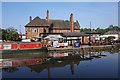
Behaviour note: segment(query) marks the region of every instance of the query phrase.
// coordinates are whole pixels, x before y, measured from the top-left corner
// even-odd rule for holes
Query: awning
[[[48,35],[48,36],[43,39],[47,39],[54,40],[58,40],[62,38],[65,38],[59,35]]]

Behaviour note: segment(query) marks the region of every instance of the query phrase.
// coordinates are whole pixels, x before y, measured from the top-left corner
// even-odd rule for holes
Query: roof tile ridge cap
[[[36,16],[33,20],[37,18],[42,19],[38,16]]]

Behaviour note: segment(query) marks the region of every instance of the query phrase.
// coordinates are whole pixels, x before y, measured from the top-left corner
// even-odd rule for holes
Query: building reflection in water
[[[27,66],[29,69],[30,67],[31,72],[34,72],[32,71],[39,73],[40,73],[44,70],[47,69],[48,73],[48,78],[50,78],[51,74],[51,70],[49,69],[54,68],[61,68],[67,66],[65,65],[70,65],[70,70],[72,75],[74,75],[75,71],[74,70],[74,66],[75,64],[79,65],[80,63],[80,61],[88,60],[92,60],[94,58],[90,56],[94,55],[90,52],[91,53],[89,53],[84,50],[82,50],[77,52],[73,55],[70,55],[66,53],[54,53],[54,56],[52,52],[52,55],[48,54],[51,55],[47,58],[35,58],[35,61],[34,59],[30,60],[32,59],[25,59],[27,60],[26,62],[24,61],[26,63],[22,63],[22,65],[20,64],[21,60],[23,61],[23,59],[15,60],[15,61],[19,61],[18,64],[19,62],[19,66]],[[9,72],[9,73],[14,72],[19,70],[19,68],[17,68],[18,66],[10,66],[12,67],[4,68],[3,69],[4,71]],[[101,55],[103,54],[98,52],[99,55]],[[39,63],[37,63],[38,61],[36,60],[39,60]],[[87,56],[89,55],[89,57],[85,57]],[[32,62],[29,62],[30,61]],[[35,64],[32,64],[33,63]]]
[[[71,62],[70,65],[72,76],[74,73],[74,62]]]

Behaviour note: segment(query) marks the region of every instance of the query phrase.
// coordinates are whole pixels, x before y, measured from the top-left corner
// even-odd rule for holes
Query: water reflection
[[[21,60],[17,61],[19,60],[14,60],[12,61],[13,65],[8,67],[4,66],[7,68],[3,68],[3,70],[9,73],[14,72],[20,70],[16,67],[20,66],[24,66],[23,65],[28,67],[28,69],[29,67],[32,73],[33,71],[37,73],[40,73],[46,69],[47,69],[48,73],[48,78],[50,78],[50,73],[51,75],[50,69],[53,68],[59,68],[67,66],[65,65],[70,65],[70,68],[71,74],[74,74],[74,66],[75,64],[79,65],[81,60],[85,61],[83,60],[90,60],[93,58],[81,58],[80,55],[68,55],[70,56],[65,57],[67,56],[63,57],[62,55],[62,57],[58,56],[52,56],[50,59],[50,56],[48,60],[48,58],[43,58],[40,63],[33,62],[36,60],[33,61],[33,59],[31,60],[32,59]],[[38,60],[40,59],[35,58]],[[18,64],[19,62],[19,66]],[[34,63],[34,66],[33,64]]]
[[[7,67],[9,68],[4,68],[4,72],[5,71],[9,73],[12,73],[19,70],[18,69],[17,67]]]
[[[81,51],[69,52],[61,52],[63,53],[59,52],[45,53],[38,53],[32,54],[32,58],[30,53],[29,55],[28,53],[28,56],[25,55],[27,54],[22,54],[23,57],[23,55],[27,57],[21,58],[20,59],[20,54],[19,57],[19,58],[8,59],[6,60],[7,62],[3,64],[6,65],[2,67],[4,67],[3,69],[3,77],[7,77],[8,76],[4,76],[4,74],[16,73],[16,72],[21,70],[20,66],[21,67],[25,68],[24,67],[30,68],[27,70],[30,70],[31,74],[32,72],[34,76],[36,72],[37,73],[39,74],[45,72],[46,69],[47,71],[46,73],[48,78],[51,78],[51,71],[56,68],[66,68],[64,67],[69,66],[69,70],[71,73],[71,75],[74,75],[75,73],[75,67],[76,69],[75,65],[78,65],[79,66],[81,62],[86,61],[90,61],[97,58],[99,59],[100,58],[107,57],[108,53],[107,55],[106,51],[101,51],[97,52],[93,51],[90,52],[85,50],[79,50]],[[12,64],[9,63],[12,62]],[[18,57],[18,54],[16,54],[17,55]],[[4,60],[3,62],[5,62]],[[12,76],[14,76],[13,74]],[[11,54],[10,55],[11,57]],[[15,57],[15,54],[14,55]],[[5,73],[6,72],[8,73]]]

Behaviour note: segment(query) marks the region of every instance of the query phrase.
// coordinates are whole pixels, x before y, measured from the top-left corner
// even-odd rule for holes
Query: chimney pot
[[[32,20],[32,16],[30,16],[30,23]]]
[[[46,19],[49,24],[49,10],[47,10]]]

